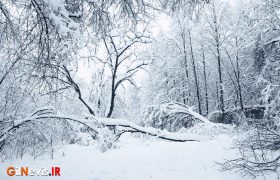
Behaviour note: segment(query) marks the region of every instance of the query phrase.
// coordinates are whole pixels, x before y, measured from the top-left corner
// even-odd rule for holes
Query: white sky
[[[154,37],[156,37],[161,34],[167,33],[170,29],[170,25],[171,21],[170,17],[164,14],[162,14],[158,16],[155,21],[151,23],[151,32]],[[91,69],[86,61],[81,61],[81,59],[78,63],[78,70],[76,76],[78,79],[83,81],[84,83],[89,84],[91,83],[93,70]],[[141,72],[137,74],[137,78],[142,79],[146,78],[147,75],[141,73],[147,73],[145,72]],[[86,52],[81,51],[81,53],[85,53],[86,55]]]
[[[171,21],[170,17],[165,14],[163,14],[159,15],[156,19],[155,22],[153,22],[151,26],[152,28],[151,27],[151,32],[155,37],[162,33],[167,33],[170,29],[170,25]]]
[[[168,32],[170,29],[171,23],[171,19],[168,15],[164,14],[160,14],[155,20],[155,21],[151,23],[151,30],[150,30],[153,36],[156,37],[160,35],[160,34],[164,34]],[[78,72],[77,70],[76,78],[77,78],[87,84],[90,84],[92,79],[92,70],[87,63],[88,62],[80,61],[78,63]],[[141,80],[140,81],[146,78],[147,76],[146,72],[139,72],[137,76],[137,80]],[[233,6],[235,6],[243,0],[225,0],[223,1],[227,1]]]

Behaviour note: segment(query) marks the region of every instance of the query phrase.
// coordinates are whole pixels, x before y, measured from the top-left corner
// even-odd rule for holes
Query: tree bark
[[[213,23],[214,37],[216,48],[216,52],[218,69],[219,87],[219,107],[222,113],[221,117],[223,121],[224,120],[225,112],[224,98],[223,81],[222,77],[221,56],[221,52],[220,47],[221,49],[220,34],[220,30],[218,22],[217,14],[215,10],[214,3],[212,7]]]
[[[206,115],[208,114],[209,110],[208,94],[207,79],[206,64],[205,59],[204,48],[202,44],[202,52],[203,68],[204,83],[205,91],[205,101]]]
[[[237,51],[236,52],[236,58],[237,74],[237,80],[238,90],[240,105],[241,110],[244,111],[243,99],[242,94],[242,90],[240,80],[240,74],[239,59],[239,53],[238,46],[238,42],[237,38],[235,38]]]
[[[184,99],[185,103],[183,104],[189,105],[190,92],[189,87],[190,89],[189,80],[189,72],[188,67],[187,52],[186,41],[185,32],[184,28],[182,29],[181,30],[181,35],[183,46],[183,53],[184,63],[185,75],[186,89],[186,93],[184,93],[185,95]]]
[[[199,85],[198,78],[197,74],[195,61],[193,51],[193,47],[191,33],[190,29],[188,29],[189,41],[191,56],[192,63],[194,76],[195,80],[196,89],[196,93],[198,105],[199,114],[202,114],[201,105],[200,94]]]
[[[117,70],[118,66],[117,67],[118,61],[118,55],[115,60],[115,64],[116,62],[113,72],[112,77],[111,92],[110,106],[109,111],[107,115],[107,118],[111,117],[112,114],[114,109],[115,101],[116,91],[116,87],[115,83]]]

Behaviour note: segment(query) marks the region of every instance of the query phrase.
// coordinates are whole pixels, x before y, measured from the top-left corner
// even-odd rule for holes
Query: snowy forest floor
[[[126,135],[121,138],[117,148],[109,150],[104,153],[100,152],[94,145],[90,146],[70,145],[62,147],[56,151],[54,160],[47,158],[34,160],[31,158],[27,158],[12,160],[1,163],[0,172],[1,180],[18,179],[44,179],[91,180],[105,180],[110,179],[123,180],[141,180],[145,179],[162,180],[168,179],[178,180],[248,180],[248,177],[243,177],[239,174],[231,171],[222,172],[216,162],[222,162],[223,160],[237,157],[237,151],[230,148],[232,146],[233,138],[226,135],[221,135],[210,141],[200,142],[191,142],[179,143],[155,140],[155,139],[149,141],[133,137],[129,135]],[[61,177],[8,177],[5,170],[10,166],[18,167],[25,166],[32,168],[49,168],[53,166],[59,166],[61,169]],[[260,176],[257,180],[265,179]]]

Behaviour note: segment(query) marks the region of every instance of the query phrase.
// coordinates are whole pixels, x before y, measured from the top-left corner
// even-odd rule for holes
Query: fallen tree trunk
[[[156,137],[162,139],[177,142],[198,141],[200,140],[198,136],[191,134],[182,134],[172,133],[149,127],[143,127],[129,121],[120,119],[107,119],[105,118],[101,119],[97,119],[93,117],[89,119],[82,119],[77,117],[60,115],[55,113],[52,109],[40,109],[28,117],[21,120],[17,120],[13,121],[11,126],[2,132],[0,136],[0,151],[2,147],[3,147],[8,136],[13,133],[27,123],[34,121],[46,120],[50,119],[65,120],[83,125],[98,136],[98,127],[114,127],[116,128],[121,127],[122,129],[118,135],[116,139],[118,139],[122,134],[127,132],[134,133],[140,133],[145,134]],[[7,123],[12,123],[10,122],[4,122]]]
[[[122,130],[122,132],[117,136],[121,136],[124,133],[128,132],[133,133],[139,133],[146,134],[152,136],[154,136],[161,139],[177,142],[197,141],[201,141],[200,140],[199,136],[192,134],[185,134],[173,133],[165,131],[160,130],[155,128],[149,127],[143,127],[129,121],[120,119],[109,119],[106,118],[97,120],[99,123],[104,125],[107,126],[119,127],[128,128],[128,130]]]

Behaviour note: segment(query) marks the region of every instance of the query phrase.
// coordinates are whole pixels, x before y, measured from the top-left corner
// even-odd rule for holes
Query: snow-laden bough
[[[97,136],[102,128],[106,127],[110,128],[114,130],[119,129],[115,134],[117,140],[123,133],[139,133],[144,134],[166,140],[177,142],[199,141],[203,140],[202,136],[195,132],[197,130],[197,127],[209,127],[206,129],[214,129],[218,127],[231,131],[231,126],[227,125],[212,123],[206,118],[193,111],[192,109],[183,108],[179,109],[181,113],[182,112],[187,113],[191,115],[200,120],[200,126],[196,126],[196,129],[191,127],[190,131],[184,131],[184,133],[169,132],[165,130],[162,130],[151,127],[144,127],[127,120],[123,119],[101,118],[97,118],[91,115],[91,116],[84,118],[73,116],[67,116],[63,114],[57,112],[52,108],[48,107],[39,109],[25,118],[23,119],[17,120],[10,122],[3,122],[6,123],[11,123],[12,125],[3,130],[0,136],[0,151],[5,143],[5,141],[10,135],[14,133],[20,128],[27,123],[35,121],[54,120],[66,120],[70,122],[81,124],[89,129],[93,138]],[[207,131],[208,135],[213,136],[213,133],[211,131]]]

